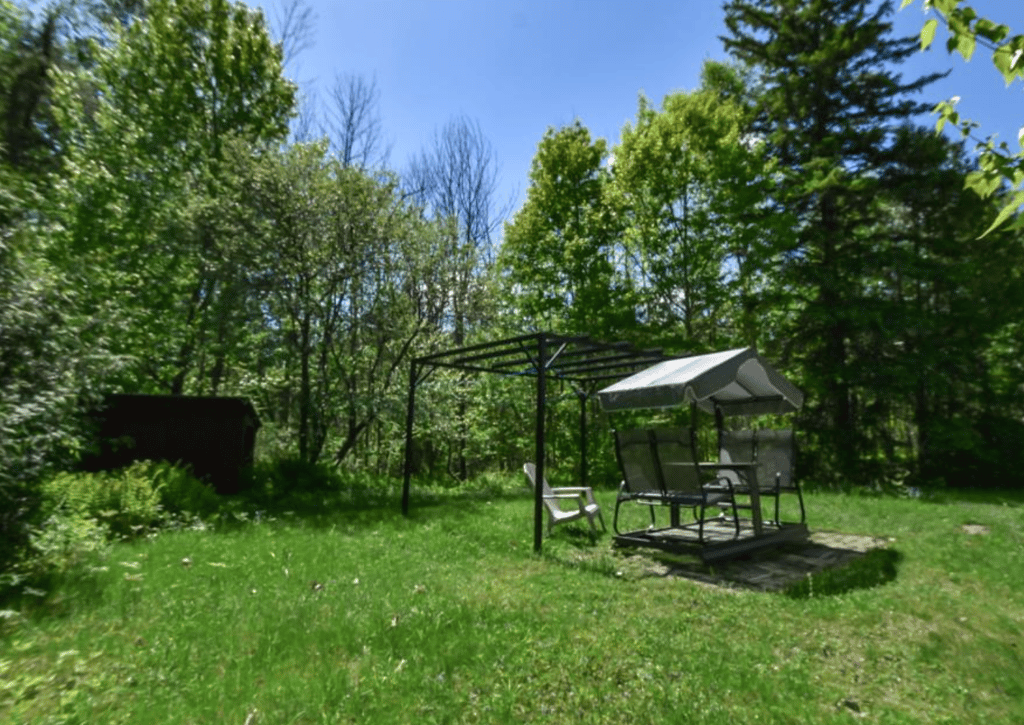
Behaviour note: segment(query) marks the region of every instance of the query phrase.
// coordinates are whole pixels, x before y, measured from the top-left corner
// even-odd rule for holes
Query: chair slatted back
[[[524,463],[524,471],[530,481],[533,488],[535,489],[537,484],[535,463],[530,462]],[[552,491],[545,477],[541,482],[543,496],[548,496],[552,494]]]

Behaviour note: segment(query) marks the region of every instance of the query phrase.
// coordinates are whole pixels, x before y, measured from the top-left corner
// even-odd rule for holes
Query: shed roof
[[[240,397],[216,396],[200,396],[116,393],[107,395],[98,417],[105,419],[129,417],[139,419],[166,419],[170,417],[182,417],[199,419],[208,418],[236,418],[240,420],[248,417],[251,424],[258,428],[261,424],[258,414],[248,399]]]

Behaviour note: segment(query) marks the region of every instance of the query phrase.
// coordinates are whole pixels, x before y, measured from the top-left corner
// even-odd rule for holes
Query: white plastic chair
[[[543,501],[548,513],[548,534],[550,535],[555,525],[580,519],[586,516],[594,533],[596,534],[595,516],[601,522],[602,531],[606,529],[600,509],[594,497],[592,487],[550,487],[545,477],[542,490]],[[523,468],[534,491],[536,486],[536,470],[533,463],[527,462]],[[573,504],[569,505],[570,500]]]

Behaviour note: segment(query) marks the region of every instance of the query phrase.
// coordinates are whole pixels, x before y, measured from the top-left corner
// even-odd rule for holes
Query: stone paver
[[[780,590],[812,574],[831,568],[840,567],[874,549],[887,547],[892,542],[888,538],[829,532],[812,532],[807,542],[785,545],[712,565],[705,564],[695,557],[664,556],[652,550],[633,550],[625,555],[640,571],[641,576],[683,577],[704,584],[724,587],[772,591]]]

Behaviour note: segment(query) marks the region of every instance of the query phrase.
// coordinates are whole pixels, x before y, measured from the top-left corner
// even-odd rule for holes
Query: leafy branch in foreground
[[[948,31],[947,52],[957,51],[967,62],[971,59],[978,43],[992,51],[992,61],[1009,86],[1015,81],[1024,81],[1024,34],[1012,35],[1008,26],[980,16],[971,6],[962,4],[961,0],[922,0],[925,11],[933,10],[939,16],[928,19],[922,28],[920,35],[922,51],[932,45],[940,19]],[[978,140],[979,169],[968,174],[964,184],[984,199],[996,193],[1005,181],[1010,183],[1011,191],[1007,196],[1007,201],[983,236],[1001,225],[1024,206],[1024,125],[1017,136],[1022,149],[1014,154],[1005,141],[997,144],[991,137],[984,141]],[[958,127],[963,137],[968,139],[978,124],[968,119],[962,119],[956,109],[959,98],[955,97],[938,104],[933,111],[940,115],[935,128],[940,132],[948,122]],[[1014,228],[1024,226],[1024,217],[1018,217],[1013,224]],[[911,4],[914,0],[902,0],[901,9]]]

